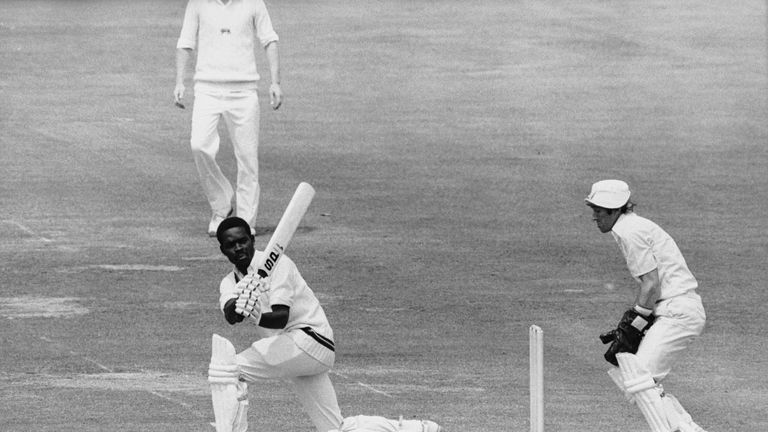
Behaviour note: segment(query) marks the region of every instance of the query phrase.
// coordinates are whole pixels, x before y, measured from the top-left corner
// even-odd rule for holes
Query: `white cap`
[[[618,180],[602,180],[593,184],[589,196],[584,200],[589,204],[608,209],[616,209],[620,208],[626,204],[630,197],[630,191],[628,185],[624,181]]]

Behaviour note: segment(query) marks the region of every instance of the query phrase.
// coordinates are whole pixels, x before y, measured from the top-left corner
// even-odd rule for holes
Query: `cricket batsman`
[[[216,233],[221,251],[235,267],[220,282],[220,306],[225,320],[230,324],[249,325],[253,330],[255,341],[239,354],[228,340],[217,335],[213,336],[209,377],[217,432],[245,432],[247,428],[247,413],[248,405],[247,384],[266,379],[279,379],[288,381],[318,432],[327,432],[341,427],[342,419],[335,390],[328,374],[335,361],[335,346],[332,329],[318,300],[299,272],[294,262],[283,255],[268,278],[262,278],[253,270],[264,254],[254,248],[254,237],[247,221],[237,217],[230,217],[221,222]],[[258,392],[267,393],[266,389],[262,384]]]
[[[604,358],[616,367],[609,371],[609,375],[624,392],[627,399],[638,405],[653,432],[705,432],[691,417],[674,396],[664,391],[661,382],[670,372],[690,343],[704,331],[706,317],[701,298],[697,292],[698,284],[677,245],[670,235],[655,223],[636,214],[627,183],[620,180],[603,180],[594,183],[585,201],[592,210],[593,219],[601,233],[610,233],[618,245],[631,275],[637,282],[633,304],[623,315],[615,329],[600,336],[603,343],[610,344]]]
[[[333,333],[322,307],[290,258],[283,256],[267,278],[261,277],[253,270],[264,252],[254,250],[254,237],[247,222],[239,217],[229,217],[218,226],[217,236],[221,251],[235,267],[220,282],[220,306],[226,321],[231,324],[243,323],[252,325],[258,338],[249,348],[237,354],[230,341],[218,335],[213,336],[209,378],[217,432],[247,432],[248,384],[263,379],[284,379],[289,381],[318,432],[444,432],[438,424],[429,420],[395,420],[377,416],[360,415],[342,418],[334,388],[328,374],[335,361],[335,348]]]

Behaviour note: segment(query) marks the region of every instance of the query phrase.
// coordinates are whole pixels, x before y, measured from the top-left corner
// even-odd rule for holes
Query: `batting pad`
[[[676,397],[666,392],[662,398],[667,414],[668,420],[673,430],[683,432],[706,432],[705,430],[695,423],[689,413],[685,410]]]
[[[634,397],[635,402],[641,411],[653,432],[671,432],[663,402],[656,384],[649,371],[647,371],[634,354],[626,353],[618,353],[616,356],[624,383],[625,391]]]
[[[244,432],[247,428],[247,411],[248,405],[246,384],[239,381],[239,369],[235,360],[236,351],[231,342],[215,333],[212,338],[212,352],[209,370],[208,379],[212,395],[212,401],[215,419],[215,427],[217,432]]]
[[[634,396],[626,391],[624,384],[624,380],[621,371],[618,367],[614,367],[607,371],[607,373],[612,380],[615,384],[623,393],[626,399],[630,403],[634,403]]]

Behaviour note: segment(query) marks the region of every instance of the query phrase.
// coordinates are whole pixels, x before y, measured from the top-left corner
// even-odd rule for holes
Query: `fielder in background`
[[[616,329],[601,335],[601,340],[610,346],[605,355],[606,360],[618,367],[609,371],[609,375],[624,392],[628,400],[637,404],[654,432],[680,431],[684,432],[703,431],[673,396],[663,390],[661,382],[670,372],[672,367],[692,341],[702,333],[706,318],[701,299],[696,291],[698,284],[674,240],[655,223],[634,213],[634,203],[630,201],[630,190],[625,182],[618,180],[603,180],[593,184],[589,195],[585,200],[593,212],[593,219],[602,233],[610,232],[618,244],[632,277],[638,282],[634,305],[624,313]]]
[[[257,43],[264,48],[270,71],[271,83],[269,90],[271,107],[276,110],[281,106],[283,97],[280,81],[278,38],[263,0],[188,0],[180,36],[177,42],[175,100],[176,105],[182,108],[185,92],[184,77],[193,52],[198,51],[194,79],[195,101],[192,114],[191,137],[191,149],[202,186],[213,212],[207,234],[214,236],[221,221],[232,213],[232,200],[236,200],[236,215],[247,221],[253,228],[257,215],[260,193],[258,177],[258,157],[260,113],[257,86],[260,77],[257,72],[255,48]],[[218,126],[220,117],[224,119],[232,143],[238,166],[236,192],[215,161],[220,145]]]
[[[257,339],[251,346],[238,354],[228,340],[217,335],[213,336],[211,363],[209,373],[217,432],[243,432],[247,430],[247,383],[262,379],[285,379],[291,382],[295,392],[318,432],[326,432],[340,428],[342,420],[336,394],[328,373],[335,362],[335,349],[332,329],[319,302],[299,272],[294,262],[287,255],[282,257],[268,278],[263,279],[256,275],[253,266],[260,261],[262,252],[254,250],[254,238],[246,221],[237,217],[229,217],[219,225],[216,235],[222,252],[235,267],[220,283],[220,307],[227,322],[231,324],[244,323],[252,325]]]

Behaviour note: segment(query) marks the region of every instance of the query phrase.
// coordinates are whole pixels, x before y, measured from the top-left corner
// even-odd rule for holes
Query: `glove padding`
[[[236,286],[239,292],[235,305],[235,312],[247,318],[251,318],[258,323],[260,316],[259,300],[262,295],[269,290],[267,280],[252,273],[240,280]]]
[[[600,340],[605,344],[612,343],[604,355],[605,359],[614,366],[618,366],[618,362],[616,358],[616,353],[626,352],[634,354],[637,352],[639,345],[647,331],[655,321],[655,316],[651,314],[647,316],[642,315],[633,308],[625,312],[616,329],[610,331],[600,335]]]

